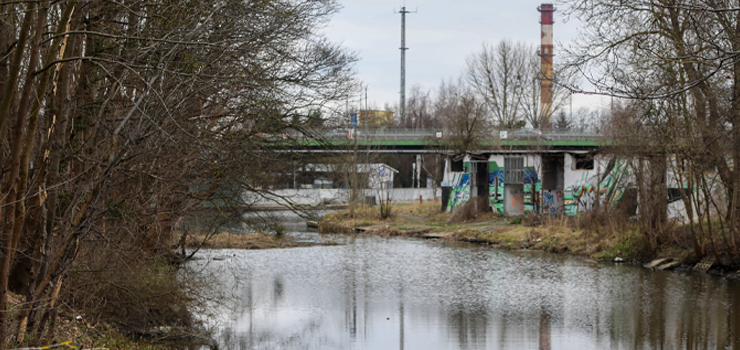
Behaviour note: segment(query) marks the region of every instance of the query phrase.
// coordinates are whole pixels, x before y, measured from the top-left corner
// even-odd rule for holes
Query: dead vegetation
[[[185,243],[185,247],[193,249],[199,248],[204,249],[265,249],[286,248],[307,246],[310,244],[304,243],[300,243],[289,237],[278,238],[274,236],[263,233],[251,234],[236,234],[228,232],[222,232],[211,236],[205,235],[189,235]]]
[[[416,238],[420,238],[431,231],[431,228],[400,229],[393,227],[389,226],[385,226],[371,231],[366,231],[366,233],[383,237],[397,237]]]
[[[356,209],[325,214],[319,222],[319,233],[331,234],[354,233],[356,227],[362,227],[376,225],[385,222],[393,222],[396,218],[395,214],[382,220],[383,215],[380,208],[372,207],[361,207]]]
[[[351,223],[345,222],[335,222],[327,220],[323,220],[319,222],[319,226],[318,231],[323,234],[343,234],[354,233],[354,227]]]
[[[490,207],[487,198],[477,198],[475,199],[469,200],[455,209],[447,221],[447,225],[458,223],[462,223],[485,218],[497,217],[498,215],[490,210]]]
[[[613,261],[616,257],[628,262],[643,263],[656,258],[670,257],[688,264],[695,263],[697,259],[693,253],[690,230],[674,223],[664,236],[668,238],[656,251],[649,250],[637,223],[618,207],[612,209],[604,208],[576,216],[558,216],[526,215],[519,220],[504,220],[496,213],[479,211],[476,218],[473,203],[467,203],[451,214],[439,212],[439,203],[414,203],[393,207],[396,215],[393,219],[380,221],[372,210],[356,210],[354,218],[344,211],[325,215],[320,224],[322,233],[354,233],[356,228],[363,227],[370,228],[364,233],[386,237],[423,237],[429,233],[439,233],[444,237],[440,240],[483,244],[506,250],[525,249],[587,257],[600,261]],[[726,258],[725,268],[734,268]],[[731,248],[717,248],[730,254]],[[423,221],[408,221],[413,218]]]

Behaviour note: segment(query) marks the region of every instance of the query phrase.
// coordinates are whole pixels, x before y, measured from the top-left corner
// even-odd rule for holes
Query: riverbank
[[[469,347],[473,344],[494,345],[504,349],[538,349],[542,339],[553,339],[552,348],[563,348],[562,339],[569,339],[568,349],[633,348],[635,343],[651,349],[702,348],[704,343],[721,349],[732,348],[727,329],[736,330],[740,322],[740,283],[694,273],[688,274],[658,271],[622,264],[598,264],[591,260],[535,251],[491,249],[487,246],[462,243],[434,242],[417,238],[389,238],[367,234],[337,235],[326,234],[320,238],[341,240],[344,244],[338,246],[283,250],[204,251],[192,266],[214,277],[213,289],[233,295],[238,303],[228,303],[215,307],[214,336],[220,349],[254,348],[265,349],[280,347],[338,350],[349,349],[381,350],[397,346],[402,338],[406,347],[434,350]],[[304,226],[294,233],[300,237],[318,237]]]
[[[249,250],[266,249],[279,249],[304,247],[320,245],[325,246],[337,245],[339,243],[332,241],[325,241],[317,243],[313,242],[300,242],[293,238],[280,235],[271,235],[264,233],[259,233],[247,235],[243,234],[236,234],[229,232],[223,232],[213,235],[194,234],[188,235],[184,246],[189,249],[245,249]]]
[[[127,336],[121,333],[114,325],[76,313],[67,305],[60,308],[53,334],[45,334],[43,343],[50,348],[69,349],[73,348],[80,349],[109,349],[132,350],[166,350],[179,347],[181,340],[190,345],[207,345],[210,339],[203,337],[195,339],[192,329],[184,330],[180,333],[171,330],[167,332],[158,332],[154,331],[146,337],[142,335],[135,337]],[[16,294],[10,293],[8,302],[11,310],[19,308],[23,303],[23,298]],[[26,335],[24,342],[16,345],[23,346],[30,342],[37,343],[31,335]],[[14,348],[14,343],[10,343],[9,348]],[[34,347],[31,349],[41,349],[41,347]]]
[[[627,263],[643,265],[653,269],[673,269],[687,271],[695,270],[733,279],[740,279],[740,267],[723,264],[711,258],[699,261],[693,252],[688,238],[680,236],[681,229],[677,229],[671,241],[662,243],[652,253],[648,253],[634,223],[628,221],[618,222],[607,216],[560,217],[556,218],[531,216],[523,218],[505,218],[495,213],[477,213],[460,211],[453,213],[439,212],[440,202],[429,202],[398,205],[393,207],[393,217],[381,221],[378,208],[360,208],[351,214],[348,210],[326,214],[319,222],[319,232],[324,233],[362,233],[383,236],[417,237],[452,242],[465,242],[489,246],[496,249],[513,250],[533,250],[584,257],[601,262]]]
[[[289,248],[310,246],[314,244],[302,242],[297,242],[294,238],[259,233],[248,235],[242,235],[229,232],[222,232],[217,234],[211,235],[196,234],[188,236],[185,243],[185,247],[191,249],[266,249]]]

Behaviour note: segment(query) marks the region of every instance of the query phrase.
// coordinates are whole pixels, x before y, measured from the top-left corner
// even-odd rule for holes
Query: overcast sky
[[[407,97],[412,85],[421,85],[424,90],[436,89],[443,79],[456,78],[463,72],[466,56],[479,50],[484,42],[495,44],[504,39],[515,41],[521,40],[533,45],[539,45],[541,30],[537,8],[542,2],[533,0],[486,0],[408,0],[405,4],[407,10],[418,12],[406,15],[406,45],[409,49],[406,55],[406,89]],[[357,64],[358,77],[368,88],[368,98],[371,107],[382,108],[385,102],[395,103],[399,101],[400,73],[401,15],[397,13],[403,5],[403,0],[342,0],[343,9],[334,16],[324,31],[328,38],[358,52],[361,59]],[[558,49],[577,38],[579,24],[577,20],[563,18],[563,11],[556,11],[554,28],[556,63],[558,59]],[[599,97],[576,95],[573,100],[574,110],[583,105],[595,108],[602,106],[604,99]]]

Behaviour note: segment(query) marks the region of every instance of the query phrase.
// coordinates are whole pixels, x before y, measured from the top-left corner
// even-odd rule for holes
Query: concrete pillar
[[[504,184],[504,215],[508,217],[513,217],[522,216],[524,213],[524,189],[523,184]]]
[[[451,161],[450,157],[445,157],[443,163],[443,167],[442,172],[443,170],[442,183],[442,187],[449,187],[449,186],[453,179],[453,175],[451,171]]]
[[[478,179],[475,175],[477,172],[477,163],[471,161],[470,163],[469,161],[469,168],[470,190],[470,200],[474,200],[478,195]]]
[[[488,161],[476,161],[470,160],[470,200],[479,200],[479,198],[485,198],[486,208],[476,208],[476,210],[483,210],[488,211],[488,203],[490,195],[489,192],[489,184],[488,179],[489,175],[488,170]]]
[[[421,178],[422,159],[422,155],[418,154],[417,156],[416,154],[416,162],[415,173],[414,175],[416,180],[416,184],[418,188],[422,188],[420,180]]]

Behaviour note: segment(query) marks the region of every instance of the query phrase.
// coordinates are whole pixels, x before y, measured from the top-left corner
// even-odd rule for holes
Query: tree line
[[[173,273],[167,273],[173,227],[180,215],[206,210],[240,198],[234,193],[264,191],[283,161],[280,154],[271,151],[269,134],[289,128],[301,130],[314,122],[316,111],[345,96],[353,87],[355,54],[316,33],[341,6],[333,0],[155,1],[4,1],[0,7],[0,185],[2,189],[0,252],[0,349],[13,342],[37,343],[54,334],[60,302],[133,333],[171,322],[190,323],[183,304],[189,299]],[[16,296],[11,310],[10,293]]]
[[[540,91],[542,78],[538,51],[534,46],[504,39],[496,44],[483,43],[480,49],[467,57],[465,68],[459,77],[442,80],[437,88],[428,90],[420,85],[413,85],[407,95],[405,117],[396,113],[395,127],[414,129],[447,129],[454,133],[467,133],[474,139],[489,135],[476,135],[482,130],[490,134],[490,130],[513,130],[525,128],[539,129],[544,117],[552,119],[554,129],[584,132],[596,131],[604,111],[582,107],[572,111],[568,110],[571,96],[571,88],[578,80],[578,75],[571,67],[561,64],[555,66],[553,92],[553,113],[543,117],[540,105]],[[388,111],[398,111],[397,104],[386,103],[384,109]]]
[[[621,153],[632,159],[639,195],[640,231],[648,250],[653,251],[665,243],[687,244],[697,258],[708,256],[726,265],[740,265],[740,217],[740,81],[740,5],[737,1],[671,0],[617,2],[596,0],[568,0],[566,15],[576,17],[584,23],[581,40],[568,49],[568,64],[585,73],[585,78],[597,88],[589,92],[620,97],[623,102],[615,110],[608,124]],[[678,188],[685,206],[688,225],[676,231],[667,220],[665,208],[667,186]],[[572,91],[584,92],[572,85]]]

